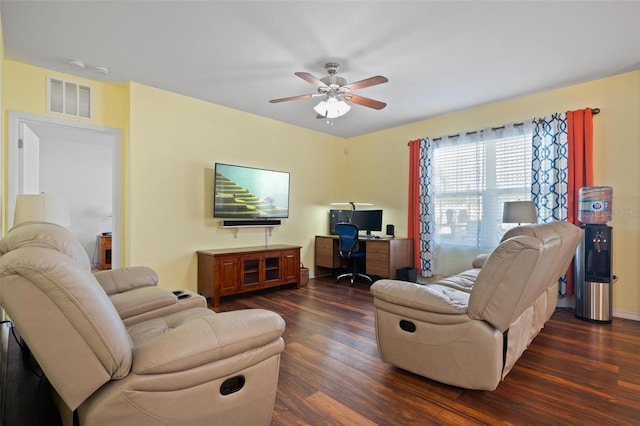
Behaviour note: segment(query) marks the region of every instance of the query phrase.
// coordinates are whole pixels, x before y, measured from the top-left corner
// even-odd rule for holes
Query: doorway
[[[110,232],[112,236],[112,267],[120,266],[120,253],[121,231],[120,221],[121,191],[120,130],[96,125],[19,112],[10,111],[8,127],[9,136],[7,196],[7,230],[13,225],[16,195],[24,193],[47,193],[63,196],[68,204],[71,220],[70,230],[84,246],[92,263],[98,263],[97,235]]]

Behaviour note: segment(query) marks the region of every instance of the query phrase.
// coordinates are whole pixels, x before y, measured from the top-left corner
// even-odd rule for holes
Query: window
[[[49,112],[59,113],[84,118],[91,118],[91,87],[59,79],[48,77],[48,108]]]
[[[502,210],[504,201],[531,200],[531,187],[532,135],[528,125],[512,126],[435,139],[433,145],[433,199],[435,230],[433,238],[436,248],[435,255],[437,272],[445,275],[469,268],[472,258],[479,253],[487,253],[497,246],[502,236],[514,224],[502,224]]]

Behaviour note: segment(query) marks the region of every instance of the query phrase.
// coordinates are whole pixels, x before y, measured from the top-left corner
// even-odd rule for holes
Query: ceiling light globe
[[[350,105],[343,101],[339,100],[335,97],[330,97],[326,100],[322,101],[315,106],[314,109],[317,114],[323,117],[330,118],[336,118],[344,115],[351,109]]]

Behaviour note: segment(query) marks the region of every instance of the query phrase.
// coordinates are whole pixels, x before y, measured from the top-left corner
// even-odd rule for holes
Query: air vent
[[[92,90],[90,86],[82,85],[74,82],[66,81],[61,79],[48,77],[48,111],[54,113],[58,113],[71,116],[90,119],[92,115]]]

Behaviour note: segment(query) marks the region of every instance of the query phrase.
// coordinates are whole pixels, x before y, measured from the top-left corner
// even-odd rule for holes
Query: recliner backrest
[[[40,246],[21,246],[0,256],[0,302],[27,344],[52,385],[70,409],[75,409],[89,396],[108,381],[126,376],[130,372],[132,360],[132,343],[123,323],[108,297],[91,272],[62,252]]]
[[[510,230],[497,248],[490,254],[479,273],[470,296],[468,310],[470,317],[485,320],[503,332],[533,303],[535,299],[564,273],[575,253],[582,231],[577,227],[567,222],[554,222],[547,224],[540,224],[518,227]]]
[[[539,224],[523,225],[515,227],[506,232],[502,239],[504,241],[512,237],[520,235],[529,235],[534,237],[545,243],[551,239],[560,238],[560,247],[558,247],[558,253],[563,253],[568,251],[574,254],[583,232],[580,228],[569,222],[565,221],[554,221],[549,223]],[[552,257],[547,267],[548,273],[548,280],[550,284],[556,283],[567,271],[574,256],[564,256],[558,255]]]
[[[56,224],[45,222],[26,222],[13,227],[0,241],[0,254],[5,254],[12,250],[22,247],[41,247],[53,249],[63,253],[76,261],[85,269],[91,270],[91,263],[87,253],[83,246],[68,229]]]
[[[472,318],[486,321],[502,332],[506,331],[510,325],[524,310],[528,308],[536,297],[544,291],[548,284],[545,280],[546,272],[540,266],[544,254],[545,248],[541,242],[532,236],[516,236],[501,243],[490,255],[482,268],[479,272],[469,298],[468,313]]]

